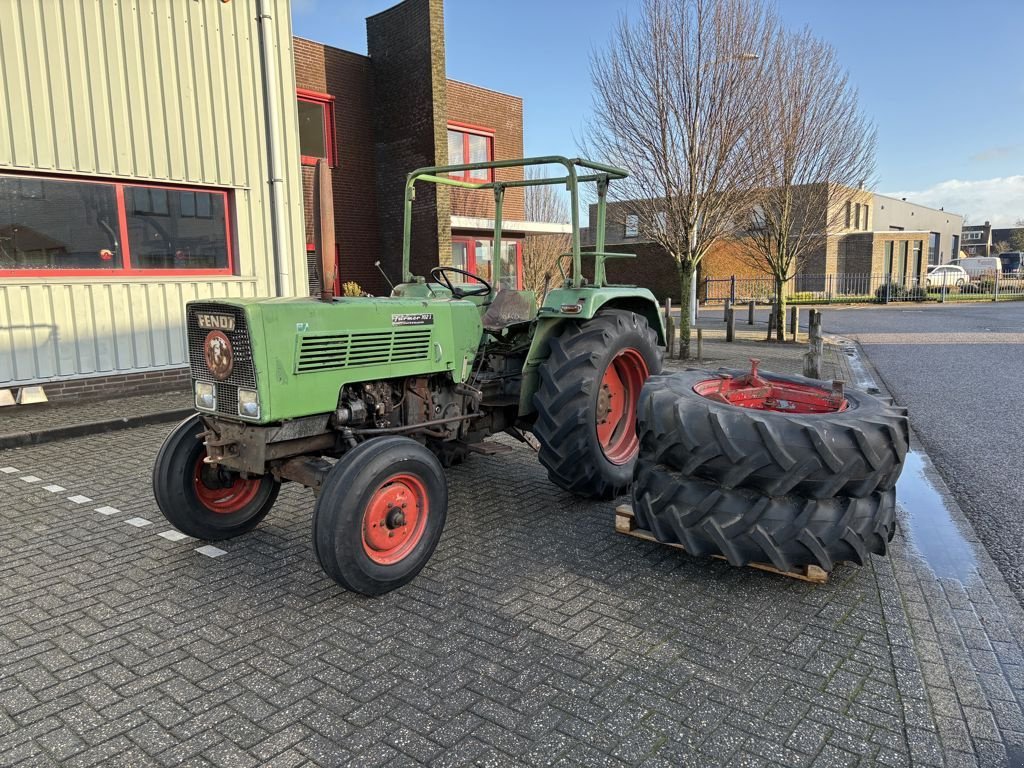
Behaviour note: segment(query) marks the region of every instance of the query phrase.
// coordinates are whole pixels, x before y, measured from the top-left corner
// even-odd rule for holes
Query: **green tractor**
[[[665,334],[654,296],[644,288],[606,285],[605,260],[629,256],[604,252],[606,199],[609,181],[627,176],[623,170],[585,160],[553,156],[418,169],[406,179],[402,281],[389,297],[230,299],[189,302],[186,313],[188,346],[197,413],[173,430],[160,449],[153,472],[154,496],[164,516],[183,533],[204,540],[224,540],[251,530],[268,514],[284,481],[297,482],[314,489],[313,546],[324,571],[345,588],[368,595],[382,594],[408,582],[423,568],[438,543],[446,517],[448,491],[443,469],[472,452],[492,453],[496,446],[483,439],[504,431],[526,442],[528,430],[537,439],[539,458],[555,485],[586,498],[607,499],[623,493],[631,481],[638,445],[635,416],[640,390],[649,376],[660,372]],[[504,287],[501,259],[494,258],[491,280],[446,265],[433,268],[429,280],[410,274],[412,209],[417,181],[493,191],[495,203],[494,253],[501,253],[502,205],[505,189],[542,184],[564,184],[570,195],[573,249],[558,262],[563,284],[546,292],[539,306],[534,292]],[[453,172],[555,164],[565,169],[553,178],[473,183],[450,177]],[[580,182],[597,184],[598,216],[595,253],[581,255],[578,211]],[[592,279],[583,277],[582,255],[594,257]]]

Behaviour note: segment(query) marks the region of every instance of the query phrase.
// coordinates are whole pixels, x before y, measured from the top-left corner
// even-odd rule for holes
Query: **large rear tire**
[[[641,457],[633,489],[633,506],[638,526],[650,530],[660,542],[681,544],[692,556],[723,554],[731,565],[742,566],[752,563],[770,563],[780,570],[791,571],[800,566],[814,564],[829,572],[840,561],[851,561],[863,565],[871,553],[884,555],[895,531],[895,489],[875,493],[863,498],[838,497],[820,500],[793,496],[769,497],[750,490],[729,489],[712,482],[691,478]]]
[[[862,497],[894,488],[909,447],[909,425],[906,410],[852,388],[845,391],[846,410],[830,412],[802,413],[767,410],[721,402],[698,393],[694,388],[715,380],[716,374],[694,370],[653,378],[645,388],[638,415],[643,454],[653,462],[660,463],[687,475],[716,482],[727,488],[750,489],[769,496],[800,495],[815,499],[827,499],[839,495]],[[816,380],[761,372],[763,380],[827,393],[826,385]],[[720,371],[718,375],[743,376],[742,371]]]
[[[322,568],[337,583],[348,590],[370,596],[380,595],[407,584],[422,570],[436,547],[444,527],[448,498],[446,478],[438,458],[424,446],[407,437],[390,436],[372,439],[357,446],[343,456],[327,475],[317,500],[313,517],[313,546]]]
[[[533,431],[540,445],[539,458],[552,482],[564,489],[584,497],[603,499],[612,498],[624,492],[631,481],[639,444],[636,428],[636,409],[643,386],[650,375],[660,372],[662,355],[656,336],[644,317],[626,310],[607,309],[599,312],[591,320],[570,324],[550,342],[550,357],[539,367],[540,385],[533,399],[538,414]]]
[[[181,423],[168,435],[158,453],[153,470],[153,492],[160,511],[169,522],[181,532],[199,539],[214,541],[231,538],[254,529],[272,508],[280,489],[280,483],[269,475],[245,478],[238,473],[205,463],[206,449],[200,437],[205,428],[199,415],[194,415]]]

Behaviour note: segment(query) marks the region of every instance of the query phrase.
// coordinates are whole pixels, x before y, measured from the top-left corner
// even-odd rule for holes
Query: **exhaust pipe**
[[[336,278],[336,258],[332,176],[331,171],[325,160],[321,158],[316,162],[313,189],[313,215],[314,245],[318,255],[317,270],[321,286],[320,300],[329,303],[333,302],[334,296],[333,290]]]

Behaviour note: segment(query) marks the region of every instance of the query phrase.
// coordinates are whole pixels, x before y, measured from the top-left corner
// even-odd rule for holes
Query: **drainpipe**
[[[281,297],[291,294],[290,263],[285,256],[288,250],[284,241],[285,216],[283,187],[284,181],[280,172],[282,154],[280,145],[281,137],[275,60],[273,56],[274,46],[274,34],[273,17],[267,11],[271,0],[256,0],[257,20],[259,27],[259,41],[263,80],[263,96],[268,155],[267,169],[268,179],[268,191],[271,219],[273,264],[275,276],[276,295]]]

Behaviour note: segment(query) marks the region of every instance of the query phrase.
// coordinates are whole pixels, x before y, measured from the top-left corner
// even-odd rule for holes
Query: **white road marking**
[[[170,541],[180,541],[192,538],[176,530],[169,530],[157,534],[157,535]]]
[[[194,551],[209,557],[214,558],[227,554],[226,551],[211,545],[207,545],[198,548]]]
[[[22,480],[27,483],[34,483],[41,482],[42,479],[33,475],[27,475],[29,476],[24,476],[20,478]]]
[[[152,521],[139,517],[135,517],[124,521],[128,524],[138,528],[144,527],[152,524]]]
[[[52,493],[58,493],[67,490],[61,486],[52,484],[44,486],[44,490],[46,490]]]
[[[91,499],[85,496],[79,495],[75,495],[67,498],[74,503],[79,504],[88,503],[92,501]]]
[[[12,474],[20,472],[17,468],[10,466],[0,468],[0,472],[7,474]]]
[[[122,510],[109,506],[104,506],[94,510],[97,512],[104,515],[108,515],[119,514]]]

